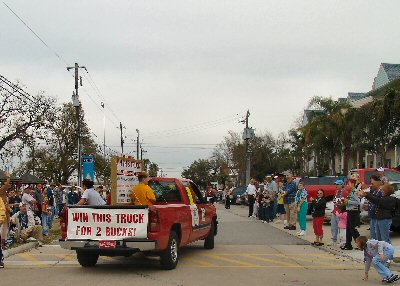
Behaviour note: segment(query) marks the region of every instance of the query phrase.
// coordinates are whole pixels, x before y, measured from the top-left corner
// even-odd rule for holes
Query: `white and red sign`
[[[83,208],[69,208],[68,213],[68,222],[67,239],[84,239],[108,241],[115,240],[120,240],[126,238],[147,238],[148,214],[148,209],[105,209]]]
[[[117,166],[117,174],[116,202],[120,204],[122,203],[127,204],[131,204],[131,200],[130,195],[134,187],[139,183],[138,178],[138,174],[142,169],[141,162],[139,161],[128,159],[124,157],[118,159]]]

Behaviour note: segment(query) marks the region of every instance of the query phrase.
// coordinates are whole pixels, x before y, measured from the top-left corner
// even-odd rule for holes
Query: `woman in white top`
[[[84,191],[80,201],[76,204],[79,205],[103,205],[107,204],[105,202],[99,193],[95,190],[94,189],[94,182],[88,179],[84,179],[82,182],[82,186]]]

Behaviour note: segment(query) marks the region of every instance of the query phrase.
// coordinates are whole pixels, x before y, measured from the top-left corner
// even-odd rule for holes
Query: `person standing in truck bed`
[[[154,204],[155,201],[156,203],[156,198],[154,193],[150,186],[148,184],[150,178],[147,172],[140,172],[138,176],[139,184],[134,187],[131,194],[131,199],[133,204],[138,206],[143,205],[150,205]]]

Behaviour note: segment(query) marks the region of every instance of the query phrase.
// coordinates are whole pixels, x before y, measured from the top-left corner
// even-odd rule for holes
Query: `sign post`
[[[131,199],[130,195],[134,186],[135,186],[139,183],[138,179],[138,175],[143,169],[143,165],[142,161],[133,158],[129,156],[113,156],[111,163],[111,205],[131,205]]]

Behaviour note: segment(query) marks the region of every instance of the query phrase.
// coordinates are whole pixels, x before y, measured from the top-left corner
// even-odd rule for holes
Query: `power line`
[[[34,34],[36,38],[40,40],[51,52],[53,52],[56,57],[61,61],[68,66],[69,66],[69,63],[68,63],[54,50],[33,30],[22,18],[18,15],[3,1],[3,3],[18,19]]]
[[[232,115],[213,120],[186,126],[178,128],[172,129],[162,130],[145,133],[146,137],[151,137],[158,136],[164,133],[178,133],[183,131],[201,128],[205,127],[209,125],[217,124],[226,122],[234,120],[239,118],[239,113],[237,113],[233,116]],[[130,136],[136,136],[134,135],[127,135]]]
[[[12,8],[3,1],[3,3],[19,20],[45,47],[49,50],[64,64],[68,66],[70,65],[65,59],[52,48],[22,19]],[[87,77],[83,74],[88,80],[89,83],[96,92],[97,89],[97,92],[101,95],[97,95],[105,101],[103,96],[102,96],[100,91],[88,71],[87,70],[88,77]],[[88,91],[84,90],[86,94],[99,110],[102,111],[97,104],[93,98],[89,95]],[[116,118],[120,121],[117,117],[114,112],[108,105],[106,106]],[[118,125],[107,116],[106,117],[114,126]],[[89,76],[92,80],[92,82],[90,81]]]

